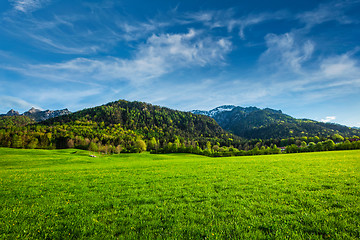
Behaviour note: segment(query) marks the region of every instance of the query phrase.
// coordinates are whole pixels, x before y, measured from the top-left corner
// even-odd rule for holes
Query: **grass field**
[[[205,239],[360,239],[360,151],[347,151],[243,157],[219,158],[210,158],[202,156],[183,154],[155,155],[145,154],[124,154],[91,158],[88,152],[77,150],[23,150],[0,148],[0,239]]]

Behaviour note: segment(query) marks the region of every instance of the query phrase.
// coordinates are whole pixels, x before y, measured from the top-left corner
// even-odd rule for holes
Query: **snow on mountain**
[[[39,121],[43,121],[52,118],[64,115],[66,115],[71,113],[68,109],[56,110],[48,110],[42,111],[33,107],[28,111],[23,113],[24,114],[18,114],[20,113],[12,109],[6,114],[4,114],[0,115],[1,116],[26,116],[38,122]]]
[[[194,110],[190,111],[191,113],[205,115],[213,118],[213,117],[222,112],[229,111],[231,111],[236,107],[232,105],[222,105],[224,106],[220,106],[208,111],[198,110]]]

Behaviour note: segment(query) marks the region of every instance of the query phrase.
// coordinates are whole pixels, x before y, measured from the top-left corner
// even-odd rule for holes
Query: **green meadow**
[[[96,158],[89,157],[89,152],[78,150],[25,150],[0,148],[0,239],[7,239],[360,239],[360,150],[293,154],[285,154],[241,157],[215,158],[186,154],[173,154],[153,155],[148,153],[136,154],[103,155]]]

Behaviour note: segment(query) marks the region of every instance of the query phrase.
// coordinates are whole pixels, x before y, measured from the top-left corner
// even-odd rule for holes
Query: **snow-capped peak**
[[[223,105],[209,111],[208,112],[210,117],[212,117],[216,115],[221,112],[230,111],[231,111],[236,107],[232,105]]]
[[[199,114],[204,115],[211,117],[213,117],[218,114],[222,112],[228,111],[232,111],[236,106],[230,105],[222,105],[224,106],[220,106],[208,111],[198,110],[192,110],[191,112],[195,114]]]

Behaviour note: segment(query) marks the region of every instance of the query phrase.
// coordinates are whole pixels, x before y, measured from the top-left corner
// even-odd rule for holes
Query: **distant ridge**
[[[9,110],[7,114],[4,115],[8,116],[16,116],[20,115],[18,111],[15,111],[14,109],[10,109],[12,110]]]
[[[214,117],[215,116],[221,112],[227,111],[231,111],[237,106],[229,105],[223,105],[209,111],[195,110],[191,111],[192,113],[197,114],[205,115],[210,117]]]
[[[320,122],[308,119],[297,119],[285,114],[280,110],[275,110],[270,108],[244,107],[229,105],[220,106],[208,111],[198,110],[194,110],[190,112],[182,112],[141,102],[129,102],[124,100],[120,100],[100,106],[79,111],[75,113],[71,113],[68,109],[43,111],[35,108],[32,108],[22,114],[12,109],[6,114],[0,115],[1,117],[16,118],[22,117],[24,118],[12,121],[23,125],[30,122],[26,118],[39,123],[48,125],[55,124],[72,124],[77,121],[95,122],[110,127],[117,124],[126,130],[132,130],[144,136],[148,136],[152,135],[167,139],[173,139],[175,135],[187,139],[200,139],[207,138],[218,139],[238,137],[248,139],[283,139],[288,138],[321,136],[325,137],[337,134],[347,137],[360,136],[360,130],[337,124]]]
[[[28,117],[33,120],[37,122],[43,121],[56,117],[70,114],[71,113],[68,109],[56,110],[47,110],[43,111],[39,109],[32,107],[32,108],[22,114],[19,113],[19,112],[12,109],[5,114],[0,115],[0,117],[7,116],[24,116]]]
[[[255,107],[242,107],[230,105],[223,105],[208,111],[196,110],[191,111],[192,113],[205,115],[211,117],[224,129],[238,136],[250,139],[258,138],[263,139],[269,139],[271,138],[278,139],[294,137],[311,136],[323,136],[332,135],[338,133],[344,136],[352,137],[354,135],[359,135],[360,131],[355,128],[351,128],[342,125],[330,123],[325,123],[307,119],[297,119],[285,114],[280,110],[276,110],[268,108],[262,109]]]

